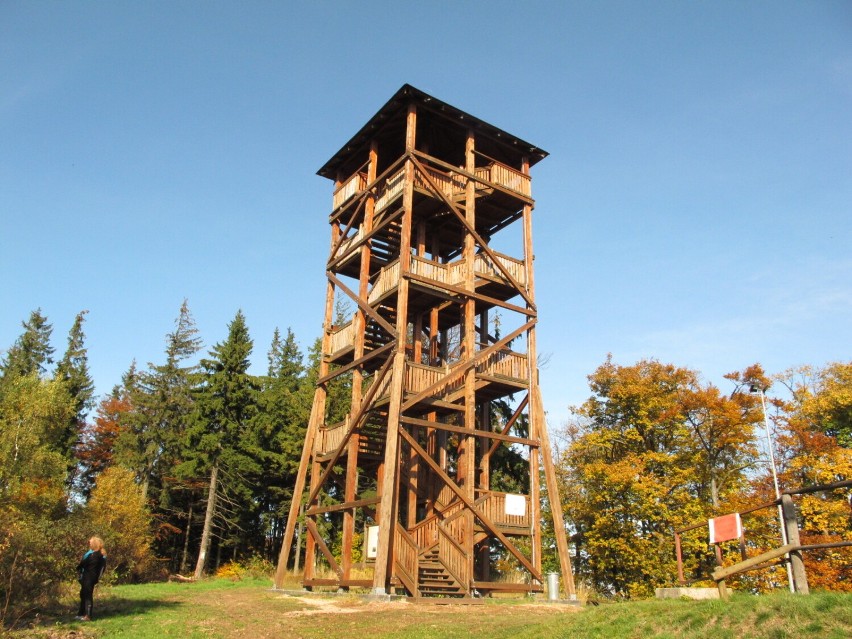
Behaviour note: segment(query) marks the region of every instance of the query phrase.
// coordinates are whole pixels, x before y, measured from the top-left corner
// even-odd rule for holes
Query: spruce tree
[[[35,373],[42,377],[47,371],[47,366],[53,363],[52,357],[54,350],[50,345],[52,327],[41,313],[40,308],[32,312],[28,320],[22,323],[24,331],[0,362],[0,380],[10,380]]]
[[[171,473],[171,467],[180,460],[185,432],[194,409],[194,389],[197,382],[197,366],[186,362],[201,349],[201,340],[186,300],[184,299],[173,331],[166,335],[165,363],[161,365],[150,363],[147,371],[137,372],[134,367],[125,378],[125,388],[133,408],[119,441],[120,455],[125,464],[134,469],[146,496],[158,502],[168,499],[168,495],[161,494],[163,477]]]
[[[210,357],[201,361],[203,371],[194,421],[187,431],[187,458],[178,470],[185,477],[209,476],[204,524],[195,571],[196,577],[200,577],[205,567],[212,540],[214,523],[217,519],[221,529],[225,529],[232,520],[234,507],[243,512],[251,509],[252,494],[246,478],[260,473],[260,467],[253,455],[250,447],[252,425],[256,411],[258,383],[248,372],[253,345],[242,311],[238,311],[234,319],[229,325],[228,338],[210,350]]]
[[[74,411],[55,445],[67,460],[69,484],[73,484],[76,477],[74,451],[85,429],[87,415],[93,404],[94,384],[88,369],[88,360],[83,329],[83,322],[88,311],[83,310],[77,315],[69,332],[67,350],[57,365],[54,379],[62,383],[69,395]]]
[[[268,355],[269,365],[266,377],[262,381],[262,387],[258,403],[259,408],[255,422],[256,450],[264,471],[257,477],[257,497],[260,519],[254,527],[256,533],[252,543],[271,558],[283,532],[283,526],[288,512],[308,421],[310,404],[306,404],[300,391],[304,378],[303,357],[292,331],[288,328],[286,338],[282,341],[280,332],[276,327]]]

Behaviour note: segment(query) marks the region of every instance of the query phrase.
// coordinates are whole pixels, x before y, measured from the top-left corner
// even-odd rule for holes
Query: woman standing
[[[80,598],[80,605],[77,617],[78,620],[87,621],[91,620],[93,604],[93,591],[104,571],[106,563],[106,557],[103,547],[103,541],[98,537],[92,537],[89,541],[89,549],[84,555],[77,567],[79,581],[81,585]]]

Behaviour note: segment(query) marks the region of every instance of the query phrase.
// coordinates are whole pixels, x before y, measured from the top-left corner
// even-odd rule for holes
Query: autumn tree
[[[852,478],[852,449],[850,445],[852,422],[852,362],[834,362],[822,368],[802,367],[788,371],[779,376],[779,380],[790,392],[790,401],[783,402],[777,422],[782,429],[778,442],[781,449],[782,479],[789,488],[828,484]],[[852,519],[847,498],[848,491],[831,491],[803,495],[797,499],[800,517],[802,543],[819,544],[852,539]],[[852,591],[852,548],[810,550],[804,557],[811,587]]]
[[[116,444],[122,429],[122,424],[128,420],[127,415],[132,411],[132,405],[120,387],[116,387],[111,394],[101,399],[97,407],[95,419],[91,423],[87,423],[76,447],[75,453],[79,464],[78,475],[78,488],[84,497],[88,497],[95,484],[97,476],[114,463]]]
[[[111,466],[98,475],[96,485],[87,504],[86,513],[90,528],[103,538],[110,561],[110,578],[119,581],[135,581],[148,576],[154,567],[152,520],[142,489],[136,482],[133,472],[120,466]]]
[[[30,374],[17,376],[6,381],[0,401],[0,551],[0,621],[7,612],[36,601],[47,593],[53,592],[71,566],[65,552],[68,547],[65,539],[70,528],[66,485],[66,457],[53,445],[74,410],[66,390],[60,381],[42,379],[34,369]]]
[[[725,396],[713,385],[704,385],[694,371],[647,359],[630,366],[616,365],[610,358],[588,378],[593,395],[575,411],[575,417],[566,430],[567,444],[558,463],[565,509],[578,548],[577,569],[599,591],[624,596],[646,596],[656,587],[670,582],[675,570],[672,548],[672,530],[710,516],[726,506],[727,499],[744,487],[746,470],[753,466],[753,448],[750,442],[756,417],[752,400]],[[706,542],[702,548],[686,548],[693,562],[706,561]]]

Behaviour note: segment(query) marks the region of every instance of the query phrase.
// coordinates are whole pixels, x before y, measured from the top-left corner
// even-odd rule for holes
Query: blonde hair
[[[103,541],[100,537],[94,536],[89,539],[89,546],[91,550],[96,551],[103,553],[104,545]]]

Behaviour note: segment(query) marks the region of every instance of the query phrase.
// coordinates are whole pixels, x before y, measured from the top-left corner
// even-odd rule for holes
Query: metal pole
[[[781,496],[777,475],[776,466],[765,399],[765,394],[763,388],[758,388],[760,396],[764,419],[764,423],[771,471],[776,499],[779,501],[777,508],[782,544],[787,546],[788,540],[782,507],[780,502]],[[785,561],[790,592],[796,592],[791,565],[790,557],[787,553]]]

